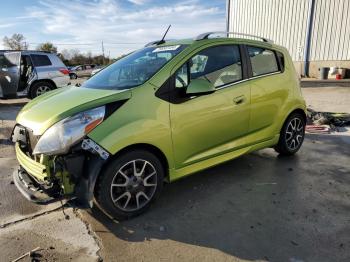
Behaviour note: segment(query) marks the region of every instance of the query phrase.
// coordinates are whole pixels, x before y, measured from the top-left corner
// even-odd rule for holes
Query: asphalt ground
[[[29,202],[23,198],[13,185],[11,175],[17,165],[12,144],[7,140],[13,126],[15,117],[27,99],[0,101],[0,261],[9,261],[37,247],[42,248],[38,253],[39,261],[132,261],[302,261],[350,261],[350,137],[347,132],[328,135],[307,135],[302,149],[293,157],[281,158],[271,149],[265,149],[236,159],[165,186],[161,196],[148,212],[134,219],[122,222],[110,220],[96,206],[91,210],[76,210],[68,206],[63,214],[60,202],[46,206],[39,206]],[[324,89],[302,89],[308,104],[315,108],[319,102],[329,111],[339,112],[349,108],[350,100],[336,101],[350,95],[349,91],[330,87],[326,98]]]

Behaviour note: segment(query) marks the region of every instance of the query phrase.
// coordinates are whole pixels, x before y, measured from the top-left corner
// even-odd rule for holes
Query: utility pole
[[[102,43],[102,48],[103,60],[103,64],[105,64],[105,58],[104,45],[102,40],[101,45]]]

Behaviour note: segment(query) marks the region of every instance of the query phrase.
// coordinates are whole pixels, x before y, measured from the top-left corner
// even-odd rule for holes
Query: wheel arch
[[[41,82],[45,82],[49,83],[53,85],[54,89],[58,88],[57,87],[54,81],[50,79],[38,79],[34,81],[30,84],[30,86],[28,90],[28,94],[30,94],[33,86],[37,83]]]
[[[279,128],[279,134],[282,131],[283,127],[287,120],[290,116],[291,115],[294,113],[300,113],[303,117],[305,121],[306,124],[307,122],[307,117],[306,113],[304,109],[300,107],[298,107],[293,109],[287,114],[286,115],[282,123]]]
[[[300,108],[297,108],[295,109],[289,113],[287,117],[285,118],[284,123],[288,118],[289,116],[294,113],[300,113],[303,117],[306,124],[307,120],[307,116],[304,110]]]
[[[164,176],[167,181],[169,180],[169,164],[168,160],[166,156],[161,149],[151,144],[143,143],[139,143],[135,144],[132,144],[125,147],[121,149],[108,159],[104,166],[106,166],[112,161],[116,158],[127,152],[129,152],[135,150],[145,150],[150,152],[156,156],[160,161],[162,165],[164,172],[165,176]]]

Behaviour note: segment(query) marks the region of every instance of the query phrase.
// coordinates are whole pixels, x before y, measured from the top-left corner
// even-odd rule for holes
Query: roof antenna
[[[157,43],[158,45],[161,44],[165,43],[165,40],[164,40],[171,26],[171,24],[170,24],[164,34],[161,40]]]

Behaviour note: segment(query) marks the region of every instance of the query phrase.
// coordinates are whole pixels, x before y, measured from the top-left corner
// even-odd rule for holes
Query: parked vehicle
[[[71,79],[76,79],[79,77],[87,77],[91,76],[93,69],[97,66],[92,64],[90,65],[79,65],[71,68],[69,74]]]
[[[69,71],[56,54],[47,52],[37,51],[10,51],[0,50],[0,97],[7,98],[22,96],[26,96],[33,98],[38,96],[48,91],[65,86],[69,83]]]
[[[120,219],[130,218],[144,212],[159,195],[164,181],[171,182],[188,175],[262,148],[273,147],[280,155],[294,155],[303,143],[306,119],[306,108],[292,61],[286,49],[265,39],[254,40],[241,38],[210,38],[211,33],[205,33],[192,40],[170,41],[157,41],[117,61],[83,83],[81,87],[70,87],[54,91],[27,104],[19,114],[12,138],[16,145],[16,152],[20,167],[14,174],[14,181],[21,192],[29,199],[36,202],[45,202],[62,197],[75,197],[77,202],[83,205],[91,204],[93,196],[106,213]]]
[[[105,67],[102,66],[96,66],[98,67],[94,67],[96,68],[92,70],[91,75],[92,76],[99,72],[100,71]]]

